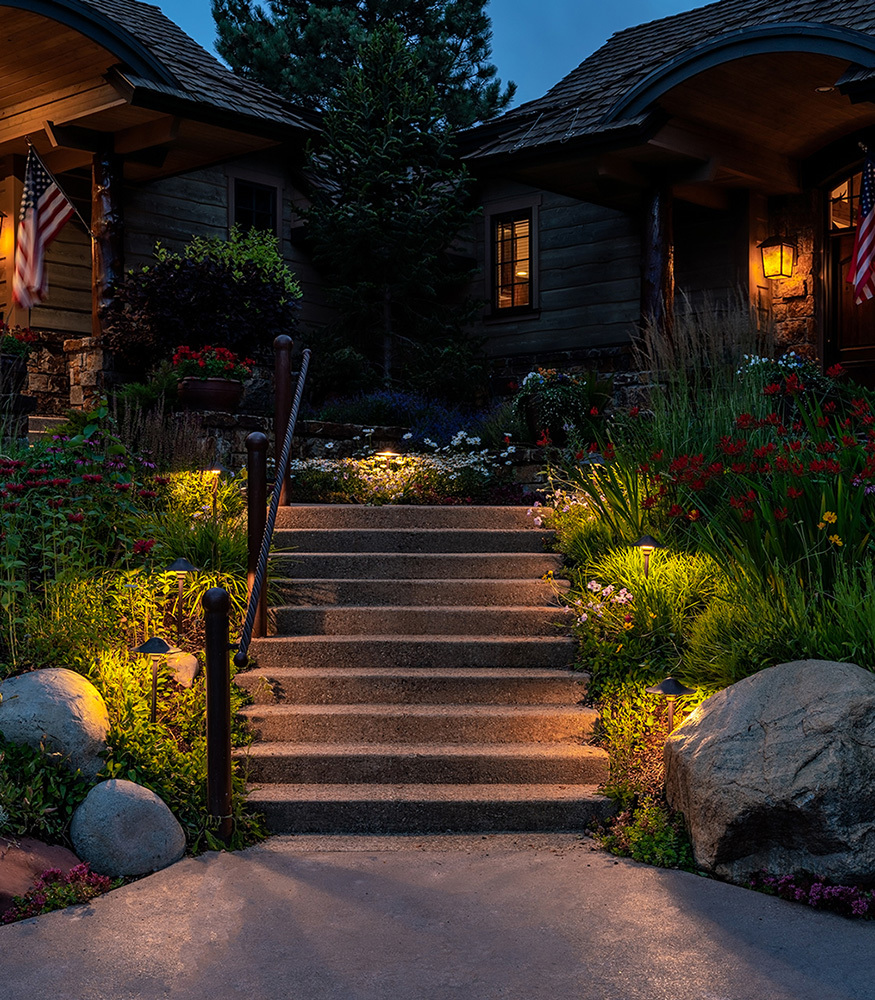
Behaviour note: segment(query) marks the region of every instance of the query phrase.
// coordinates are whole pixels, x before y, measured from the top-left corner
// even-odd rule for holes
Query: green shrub
[[[679,814],[673,814],[662,801],[647,800],[617,816],[609,826],[597,834],[597,838],[605,848],[613,854],[631,858],[638,862],[666,868],[677,868],[695,872],[696,867],[690,842]]]
[[[64,762],[61,754],[8,743],[0,733],[0,823],[0,837],[34,837],[48,842],[69,845],[69,826],[74,811],[84,799],[92,784],[80,772],[72,773]]]

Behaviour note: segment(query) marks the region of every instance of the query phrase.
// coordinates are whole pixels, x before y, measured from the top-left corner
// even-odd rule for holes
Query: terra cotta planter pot
[[[180,380],[178,384],[178,398],[187,409],[212,410],[230,412],[235,410],[241,399],[244,387],[242,381],[222,378],[202,378],[189,377]]]

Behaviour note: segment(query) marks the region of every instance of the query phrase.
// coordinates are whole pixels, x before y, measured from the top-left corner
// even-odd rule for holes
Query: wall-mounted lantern
[[[662,695],[668,701],[668,732],[672,733],[674,726],[674,711],[676,698],[686,696],[695,693],[695,690],[687,687],[672,677],[668,677],[658,684],[645,689],[647,693]]]
[[[798,251],[796,243],[785,237],[771,236],[758,245],[761,252],[763,272],[765,277],[769,279],[779,279],[792,277]]]

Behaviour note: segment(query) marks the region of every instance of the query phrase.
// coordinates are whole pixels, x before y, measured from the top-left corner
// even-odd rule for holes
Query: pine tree
[[[446,251],[472,216],[466,204],[467,173],[455,162],[453,136],[433,87],[429,85],[417,53],[409,49],[401,29],[390,23],[376,28],[362,45],[356,64],[345,72],[323,121],[325,139],[311,155],[311,167],[318,177],[307,219],[314,261],[328,279],[328,288],[349,342],[381,364],[385,378],[391,375],[396,363],[396,347],[406,342],[433,343],[458,334],[470,308],[454,299],[448,290],[460,277]]]
[[[237,73],[259,82],[295,103],[322,111],[332,106],[345,68],[351,66],[360,47],[382,24],[395,23],[399,28],[407,46],[417,53],[422,73],[434,90],[444,118],[457,129],[493,117],[509,105],[516,88],[512,82],[503,89],[491,62],[491,25],[482,0],[269,0],[267,12],[253,0],[211,0],[218,33],[217,49]]]

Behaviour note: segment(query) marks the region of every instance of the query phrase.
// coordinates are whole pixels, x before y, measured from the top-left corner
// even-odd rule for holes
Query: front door
[[[859,205],[859,187],[861,174],[857,173],[831,191],[829,207],[830,299],[830,335],[824,360],[829,364],[840,362],[856,382],[875,388],[875,298],[857,306],[853,287],[847,280],[853,257],[855,227]]]

